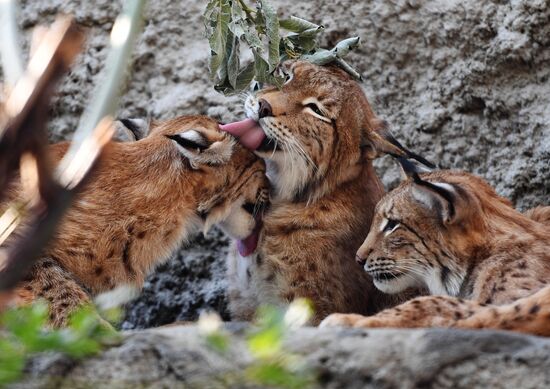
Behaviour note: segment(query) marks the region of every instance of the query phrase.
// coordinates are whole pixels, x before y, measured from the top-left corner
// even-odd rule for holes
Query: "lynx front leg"
[[[73,312],[80,306],[91,303],[89,295],[86,292],[58,263],[49,258],[45,258],[38,261],[33,267],[28,277],[18,288],[15,293],[18,299],[17,304],[28,304],[38,299],[43,298],[48,302],[50,313],[50,322],[52,326],[57,327],[65,326],[71,313]]]
[[[474,314],[466,318],[457,321],[453,326],[459,328],[484,328],[509,330],[543,336],[550,336],[550,286],[547,286],[536,293],[530,296],[518,300],[513,303],[501,306],[485,307],[479,310]]]
[[[335,326],[341,326],[359,328],[379,328],[383,327],[398,328],[445,327],[453,326],[457,320],[471,316],[477,311],[484,308],[482,305],[473,301],[444,296],[424,296],[406,302],[396,307],[385,310],[373,316],[367,317],[354,314],[333,314],[326,318],[320,325],[324,327]]]

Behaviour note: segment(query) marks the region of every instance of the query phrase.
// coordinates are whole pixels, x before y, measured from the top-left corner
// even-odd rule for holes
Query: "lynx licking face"
[[[282,88],[267,87],[246,99],[245,108],[248,119],[220,127],[239,138],[240,142],[265,160],[272,187],[272,204],[264,219],[264,226],[255,257],[229,256],[230,306],[235,318],[248,319],[259,303],[284,304],[298,297],[306,297],[312,301],[316,310],[315,323],[331,312],[372,312],[385,305],[384,298],[373,298],[377,293],[370,279],[353,260],[363,238],[361,228],[369,229],[375,205],[383,193],[383,188],[373,168],[371,160],[381,153],[389,152],[397,155],[411,155],[389,133],[384,122],[376,118],[360,86],[344,70],[331,66],[323,67],[300,61],[283,63],[282,70],[287,79]]]

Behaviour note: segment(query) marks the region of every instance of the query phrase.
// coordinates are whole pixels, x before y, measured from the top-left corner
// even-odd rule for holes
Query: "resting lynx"
[[[264,223],[257,250],[254,242],[239,242],[239,253],[229,254],[229,295],[231,312],[234,318],[249,320],[259,303],[285,304],[299,297],[309,298],[314,305],[316,314],[313,323],[317,323],[328,314],[335,312],[373,313],[391,302],[375,289],[370,278],[353,260],[356,251],[363,239],[362,231],[369,229],[375,205],[384,193],[383,187],[373,168],[371,160],[379,150],[400,153],[406,152],[388,133],[383,122],[376,118],[361,88],[347,73],[336,67],[321,67],[306,62],[298,61],[283,64],[283,69],[288,79],[282,89],[269,87],[248,98],[244,106],[249,119],[220,127],[240,137],[241,142],[266,160],[268,176],[273,187],[271,207],[264,216]]]
[[[414,181],[407,181],[385,196],[377,206],[372,228],[357,254],[357,259],[374,279],[376,287],[387,293],[397,293],[411,286],[425,286],[433,296],[417,298],[371,317],[337,314],[328,317],[322,325],[343,325],[359,327],[420,327],[443,326],[466,328],[494,328],[514,330],[542,335],[550,335],[550,238],[550,226],[547,222],[550,207],[540,208],[528,213],[532,219],[514,210],[508,201],[498,196],[485,181],[468,173],[452,171],[440,171],[420,176],[413,172]]]
[[[268,189],[264,163],[226,134],[219,132],[217,123],[209,118],[196,116],[178,118],[155,124],[147,137],[136,142],[120,143],[112,142],[107,145],[96,171],[63,219],[52,242],[44,252],[44,259],[36,264],[28,278],[16,292],[17,303],[27,303],[41,296],[50,302],[52,324],[59,326],[65,324],[68,314],[78,305],[101,293],[111,291],[132,291],[141,286],[144,279],[156,265],[167,259],[173,250],[196,229],[207,229],[216,222],[234,237],[244,239],[257,228],[260,210],[267,199]],[[58,162],[69,146],[65,143],[51,146],[53,160]],[[114,297],[114,293],[98,297],[106,301]]]

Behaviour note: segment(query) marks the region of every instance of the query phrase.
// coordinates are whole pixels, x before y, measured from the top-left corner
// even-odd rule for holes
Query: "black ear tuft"
[[[135,135],[136,139],[138,139],[139,129],[139,127],[130,119],[119,119],[120,122]]]
[[[146,137],[149,129],[149,123],[144,119],[131,119],[127,118],[121,119],[119,117],[118,121],[127,129],[131,132],[136,140],[142,139]]]
[[[418,174],[422,172],[420,170],[414,163],[410,162],[407,158],[396,156],[398,157],[395,157],[401,166],[405,174],[409,177],[414,178],[412,179],[416,182],[421,179],[420,178]]]
[[[418,154],[411,151],[406,148],[389,133],[389,131],[384,134],[385,139],[396,147],[402,150],[408,157],[417,161],[432,169],[436,168],[435,164],[434,164]]]
[[[208,141],[198,132],[194,130],[190,130],[184,133],[172,135],[164,135],[168,138],[174,141],[179,145],[184,148],[193,151],[198,151],[200,152],[206,150],[209,146]]]

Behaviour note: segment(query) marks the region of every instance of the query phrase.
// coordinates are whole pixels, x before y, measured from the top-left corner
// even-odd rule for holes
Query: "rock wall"
[[[365,76],[364,88],[378,114],[389,120],[398,139],[443,167],[464,169],[480,174],[522,210],[535,205],[549,203],[550,181],[550,0],[373,0],[369,1],[335,0],[296,1],[290,0],[272,0],[281,15],[298,15],[326,26],[323,44],[330,46],[344,37],[361,35],[364,45],[349,59]],[[151,117],[159,119],[185,114],[208,114],[224,122],[243,116],[240,98],[224,98],[212,89],[206,70],[208,47],[203,35],[201,15],[204,1],[149,1],[144,31],[135,51],[132,70],[119,112],[120,117]],[[130,305],[124,328],[145,327],[166,323],[176,319],[195,319],[199,309],[208,307],[224,311],[223,251],[228,242],[215,236],[181,252],[157,274],[148,279],[143,295]],[[121,6],[112,0],[80,1],[53,0],[35,1],[22,1],[21,26],[28,33],[36,24],[49,22],[60,12],[73,14],[88,33],[86,50],[62,86],[52,111],[51,131],[53,140],[64,139],[70,135],[90,97],[107,52],[108,33]],[[378,162],[379,171],[389,188],[397,182],[397,170],[389,158]]]

